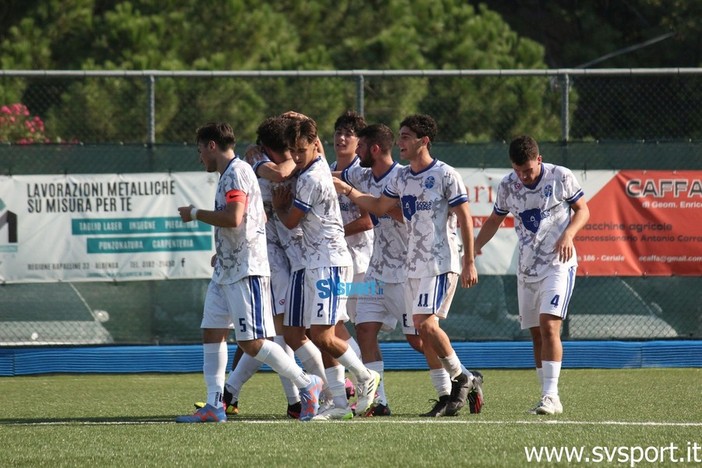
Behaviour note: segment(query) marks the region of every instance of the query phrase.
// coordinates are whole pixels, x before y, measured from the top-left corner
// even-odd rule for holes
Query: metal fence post
[[[148,108],[147,113],[147,145],[152,148],[155,144],[155,117],[156,119],[155,110],[155,78],[153,74],[149,74],[147,78],[147,90],[148,94],[147,99],[147,104]]]
[[[357,76],[356,84],[357,82],[357,111],[360,115],[364,115],[364,76],[361,74]]]
[[[569,76],[567,73],[561,76],[561,82],[562,95],[561,104],[561,130],[562,142],[567,143],[569,139],[569,129],[570,125],[569,118]]]

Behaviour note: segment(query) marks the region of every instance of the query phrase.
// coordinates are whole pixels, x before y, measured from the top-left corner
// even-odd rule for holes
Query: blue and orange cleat
[[[299,421],[309,421],[317,414],[319,407],[319,398],[323,388],[324,383],[322,379],[315,375],[309,375],[311,383],[306,389],[300,389],[301,407]]]
[[[207,403],[205,406],[197,410],[191,415],[178,416],[176,419],[176,423],[221,423],[228,421],[224,407],[217,408]]]

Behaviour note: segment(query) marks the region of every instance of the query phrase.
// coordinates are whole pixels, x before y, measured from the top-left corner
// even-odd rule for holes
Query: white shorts
[[[413,315],[434,315],[442,319],[446,318],[455,292],[459,276],[457,273],[449,272],[432,277],[418,278],[411,278],[407,280],[406,297],[411,306]]]
[[[345,288],[350,281],[351,267],[325,267],[313,269],[303,269],[292,272],[284,321],[285,326],[303,327],[308,328],[313,325],[334,325],[340,321],[347,321],[346,305],[347,299]]]
[[[273,315],[275,316],[284,314],[287,297],[287,292],[290,281],[290,265],[284,250],[278,245],[269,242],[267,248],[271,274],[271,280],[270,278],[271,287]]]
[[[269,277],[249,276],[231,284],[220,284],[210,281],[206,295],[201,328],[212,329],[222,329],[229,328],[235,330],[236,341],[246,341],[275,336],[275,330],[271,311]]]
[[[414,327],[412,317],[412,311],[408,304],[406,296],[406,288],[405,284],[397,283],[383,283],[377,282],[379,294],[373,295],[360,296],[358,302],[356,324],[371,322],[382,323],[382,330],[387,331],[391,331],[395,329],[398,322],[401,324],[403,334],[408,335],[416,335],[417,331]]]
[[[361,294],[352,293],[347,295],[346,311],[350,321],[356,324],[357,305],[362,296]],[[358,273],[353,276],[353,284],[362,286],[365,282],[365,273]]]
[[[573,291],[577,266],[572,266],[565,269],[557,270],[553,274],[534,282],[525,282],[522,278],[518,278],[518,301],[521,329],[528,329],[540,326],[539,314],[549,314],[565,319],[567,315],[567,310]]]

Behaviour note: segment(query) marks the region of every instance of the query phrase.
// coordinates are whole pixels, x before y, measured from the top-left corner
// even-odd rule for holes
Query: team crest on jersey
[[[407,195],[401,197],[403,215],[407,220],[411,220],[413,215],[416,213],[417,196]]]
[[[548,198],[552,196],[553,192],[553,187],[552,185],[548,185],[544,187],[543,192],[543,198]]]
[[[430,176],[425,179],[424,184],[425,188],[430,189],[435,185],[435,178],[432,176]]]
[[[526,229],[534,233],[538,231],[541,219],[541,209],[530,209],[532,210],[527,210],[519,214],[523,224]]]

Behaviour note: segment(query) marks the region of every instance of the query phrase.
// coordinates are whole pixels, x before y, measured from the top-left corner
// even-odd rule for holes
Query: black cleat
[[[468,395],[467,400],[469,405],[470,413],[475,414],[480,413],[484,402],[483,392],[482,388],[483,380],[483,376],[480,372],[476,371],[470,371],[473,373],[474,379],[472,383],[472,388]]]
[[[290,418],[295,419],[299,419],[300,414],[301,410],[301,404],[302,403],[298,402],[293,404],[289,404],[287,408],[287,416]]]
[[[446,395],[439,397],[439,400],[429,400],[435,402],[433,407],[429,412],[418,415],[424,417],[440,417],[446,415],[446,408],[449,402],[450,397],[449,395]]]

